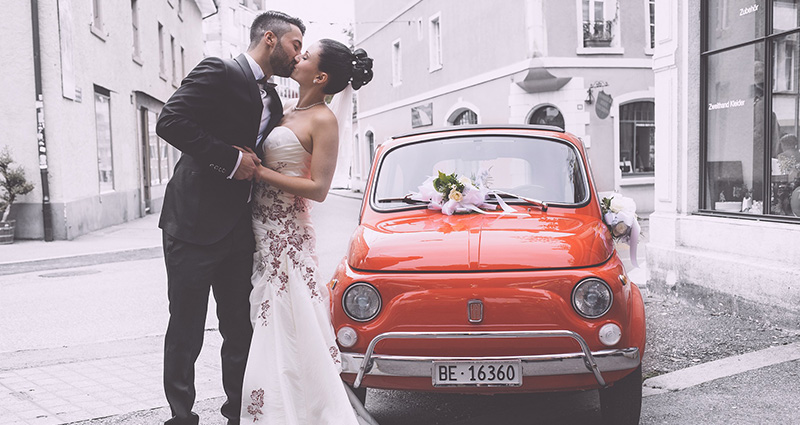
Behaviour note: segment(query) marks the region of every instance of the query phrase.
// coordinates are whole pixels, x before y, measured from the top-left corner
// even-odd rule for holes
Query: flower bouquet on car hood
[[[603,216],[603,220],[611,233],[614,240],[620,242],[629,244],[630,250],[631,261],[634,267],[638,269],[638,263],[636,257],[640,231],[640,227],[636,213],[636,202],[631,198],[622,196],[618,193],[610,192],[597,193],[601,200],[600,204]]]
[[[489,177],[488,170],[484,170],[475,178],[471,178],[454,173],[448,174],[438,171],[438,175],[429,177],[419,188],[419,192],[413,194],[411,198],[416,200],[428,202],[428,209],[441,210],[443,214],[450,215],[457,212],[484,212],[480,209],[494,210],[495,206],[485,202],[489,191],[487,184]]]

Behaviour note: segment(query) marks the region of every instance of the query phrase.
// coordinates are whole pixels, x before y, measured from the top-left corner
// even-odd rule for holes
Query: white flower
[[[462,177],[459,177],[458,181],[465,186],[472,186],[472,182],[469,178],[465,176],[460,176]]]
[[[616,213],[624,212],[627,213],[635,213],[636,209],[636,205],[635,201],[631,198],[618,195],[614,195],[611,199],[610,211]]]
[[[449,195],[449,199],[450,199],[456,202],[460,202],[464,199],[462,193],[456,190],[452,190]]]

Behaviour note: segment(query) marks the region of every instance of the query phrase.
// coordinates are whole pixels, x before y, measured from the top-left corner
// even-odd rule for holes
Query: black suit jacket
[[[233,146],[255,148],[263,107],[259,89],[247,60],[243,54],[234,59],[205,58],[192,70],[162,109],[155,129],[158,135],[183,153],[167,186],[159,226],[169,235],[187,242],[203,245],[211,244],[220,240],[231,231],[242,215],[250,212],[248,201],[252,182],[228,179],[236,164],[238,152]],[[271,131],[282,118],[282,104],[275,91],[270,89],[270,119],[265,132]]]

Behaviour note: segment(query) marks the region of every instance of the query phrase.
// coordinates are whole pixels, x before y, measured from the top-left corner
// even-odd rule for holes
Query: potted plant
[[[0,244],[8,244],[13,243],[15,226],[15,220],[8,220],[10,209],[17,196],[27,194],[33,190],[33,185],[26,180],[24,171],[21,166],[11,168],[12,158],[7,146],[0,153]]]

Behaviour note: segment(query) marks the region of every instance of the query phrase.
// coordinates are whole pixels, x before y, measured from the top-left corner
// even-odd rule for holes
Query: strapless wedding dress
[[[370,422],[371,418],[362,418],[357,414],[340,377],[341,359],[330,318],[328,289],[317,275],[317,258],[315,252],[315,234],[310,215],[311,201],[258,182],[254,188],[252,206],[253,227],[256,243],[252,280],[253,288],[250,299],[253,334],[243,385],[241,423],[279,425],[353,425]],[[309,177],[311,158],[290,128],[279,126],[270,133],[263,143],[265,166],[288,176]]]

